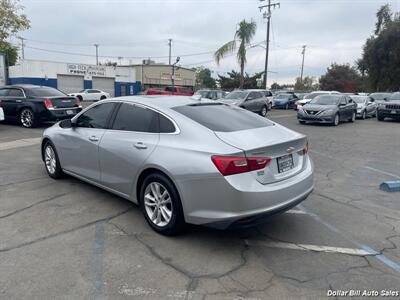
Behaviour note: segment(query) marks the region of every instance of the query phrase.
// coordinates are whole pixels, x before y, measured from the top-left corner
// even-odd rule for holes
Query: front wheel
[[[158,173],[154,173],[145,178],[140,190],[140,205],[147,223],[157,232],[164,235],[176,235],[182,232],[185,224],[182,206],[178,192],[172,182],[164,175]]]
[[[364,110],[362,114],[362,119],[365,120],[366,118],[366,111]]]
[[[262,117],[266,117],[267,116],[267,112],[268,112],[267,106],[263,106],[260,112],[260,114]]]
[[[340,119],[339,114],[336,114],[334,118],[333,124],[334,126],[338,126],[339,125]]]
[[[23,127],[27,128],[31,128],[36,127],[37,123],[36,118],[33,112],[30,108],[25,108],[21,110],[20,115],[20,121]]]
[[[289,108],[289,104],[286,104],[285,106],[285,110],[288,110]]]
[[[356,114],[354,111],[352,114],[351,120],[350,118],[349,122],[353,122],[351,123],[355,122],[356,118]]]
[[[54,179],[58,179],[62,178],[64,174],[61,167],[57,152],[54,145],[49,141],[47,141],[43,148],[43,157],[45,165],[46,170],[49,176]]]

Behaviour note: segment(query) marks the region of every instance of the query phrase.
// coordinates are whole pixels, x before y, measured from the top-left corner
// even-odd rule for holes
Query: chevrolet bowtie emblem
[[[293,152],[295,149],[294,147],[289,147],[286,151],[289,153]]]

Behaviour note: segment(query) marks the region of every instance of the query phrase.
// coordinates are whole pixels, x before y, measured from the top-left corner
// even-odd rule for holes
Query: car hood
[[[366,106],[365,103],[357,103],[357,108],[364,108]]]
[[[319,111],[331,109],[337,109],[337,106],[335,105],[322,105],[312,104],[308,104],[303,107],[303,108],[307,110]]]

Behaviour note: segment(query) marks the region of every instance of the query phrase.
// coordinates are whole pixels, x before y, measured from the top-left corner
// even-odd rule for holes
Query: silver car
[[[376,104],[374,99],[369,96],[354,95],[350,95],[350,96],[357,105],[357,114],[356,114],[358,118],[365,119],[368,117],[376,117],[377,109],[377,104]]]
[[[184,228],[185,223],[201,224],[223,229],[229,227],[252,225],[270,215],[286,211],[306,199],[313,189],[313,165],[308,155],[308,144],[305,136],[243,109],[211,100],[198,100],[188,97],[158,97],[135,96],[100,101],[87,108],[70,120],[62,121],[44,131],[42,145],[42,158],[49,176],[56,179],[66,173],[109,191],[140,205],[146,220],[155,231],[168,235],[177,234]]]

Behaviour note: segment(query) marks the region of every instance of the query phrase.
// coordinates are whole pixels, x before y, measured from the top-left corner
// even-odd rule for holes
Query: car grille
[[[387,104],[386,107],[386,109],[400,109],[400,104]]]
[[[315,115],[319,113],[319,111],[316,111],[306,110],[307,114],[310,115]]]

